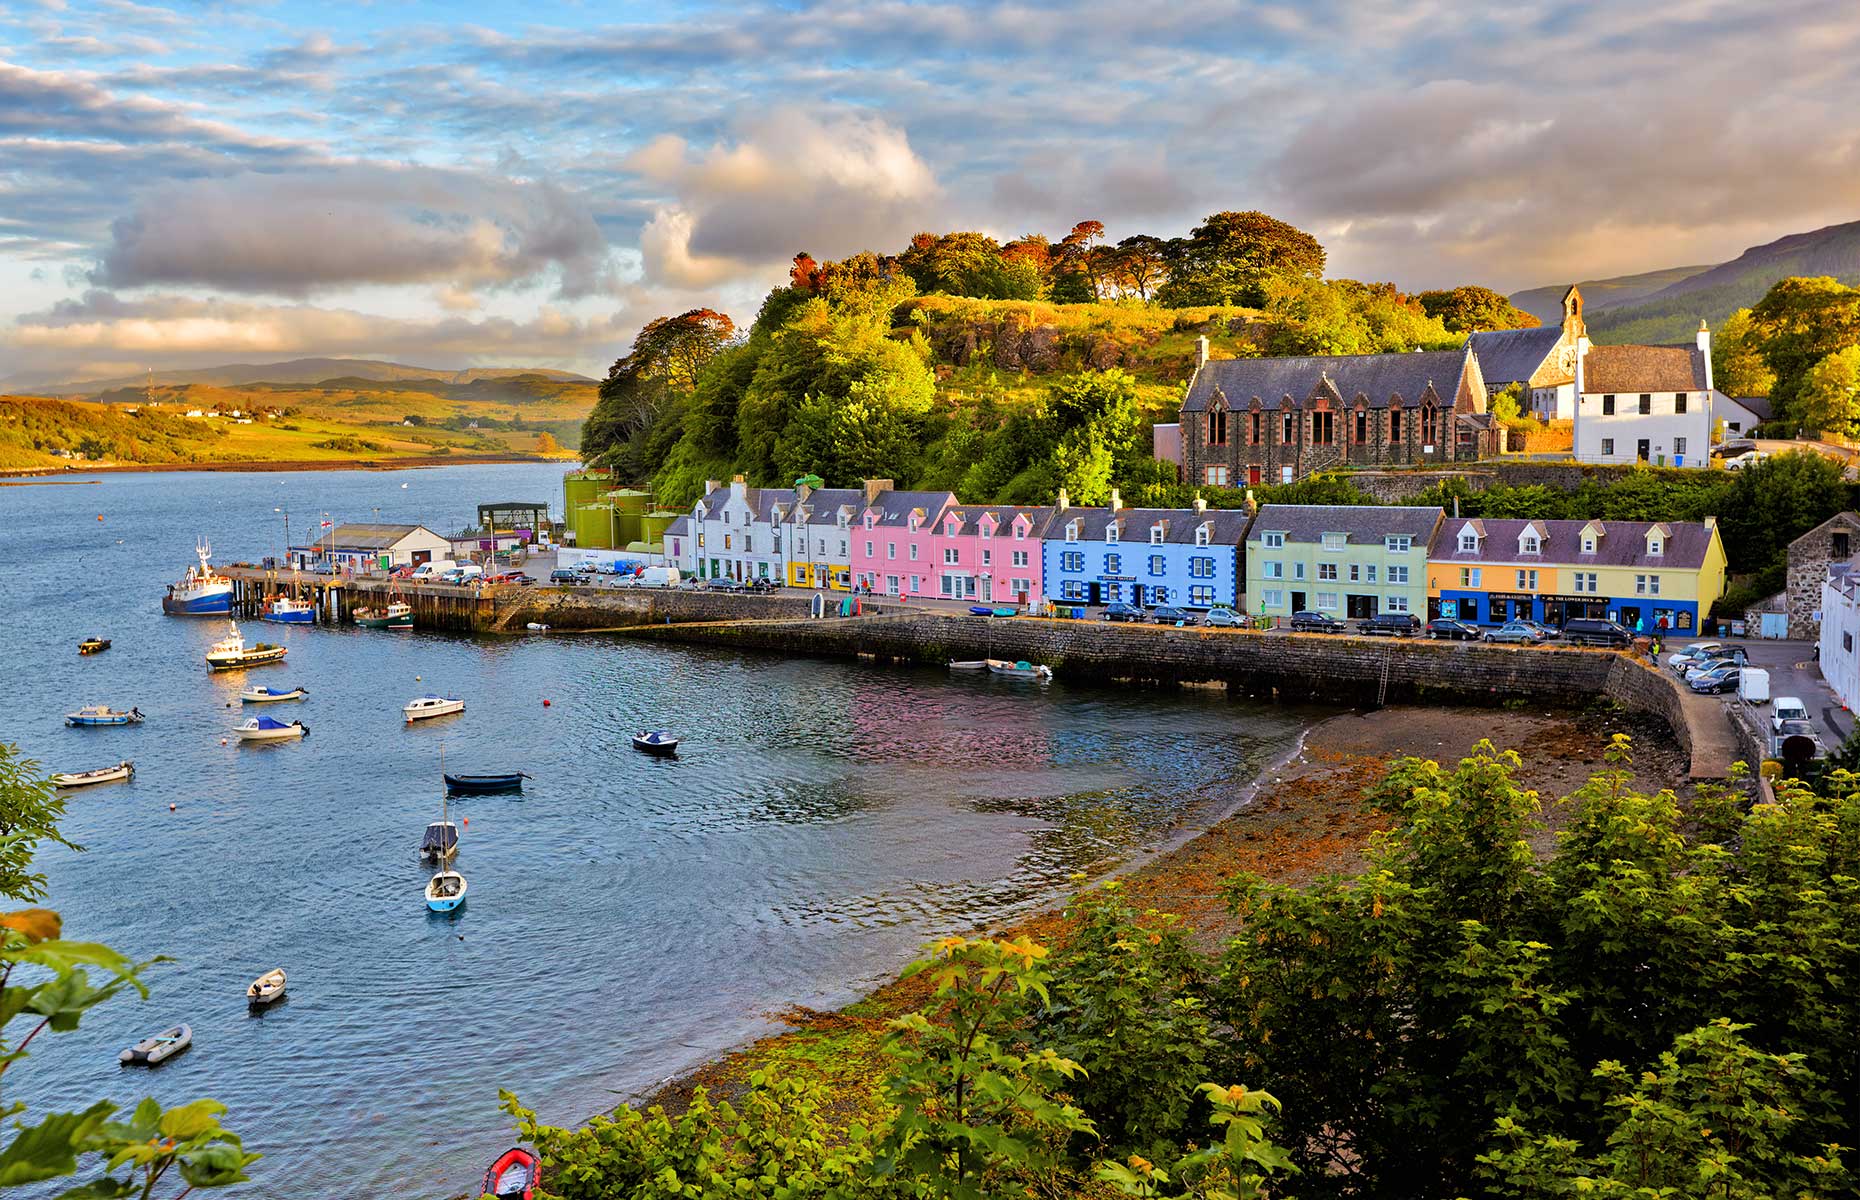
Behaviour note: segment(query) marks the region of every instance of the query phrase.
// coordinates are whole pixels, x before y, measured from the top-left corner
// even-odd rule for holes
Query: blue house
[[[1199,499],[1191,509],[1124,509],[1114,490],[1109,508],[1070,507],[1062,497],[1047,526],[1042,548],[1044,594],[1050,602],[1096,605],[1119,601],[1145,606],[1166,604],[1203,610],[1219,605],[1238,607],[1242,583],[1242,551],[1251,515],[1240,510],[1208,510]]]

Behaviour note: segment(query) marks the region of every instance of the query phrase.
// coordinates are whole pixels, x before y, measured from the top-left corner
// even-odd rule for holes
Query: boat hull
[[[281,731],[240,731],[238,735],[241,741],[247,743],[263,743],[295,740],[304,736],[304,732],[300,727],[289,730]]]
[[[228,616],[232,610],[232,589],[229,583],[222,589],[216,587],[203,591],[193,591],[183,592],[171,590],[162,600],[163,612],[169,615],[196,616]]]
[[[172,1028],[150,1038],[145,1039],[121,1053],[118,1060],[127,1065],[156,1065],[186,1050],[191,1044],[192,1033],[190,1027],[183,1025]]]
[[[267,622],[281,624],[300,624],[307,625],[313,622],[314,614],[313,610],[306,608],[300,610],[294,609],[279,611],[267,611],[262,614],[260,620]]]
[[[278,662],[286,656],[287,649],[283,647],[249,650],[233,655],[222,655],[208,654],[206,662],[211,671],[227,671]]]
[[[370,617],[372,618],[356,618],[356,624],[362,628],[402,631],[407,631],[413,628],[412,617],[394,618]]]
[[[300,689],[294,689],[288,692],[274,693],[241,692],[241,703],[268,703],[299,700],[306,697],[308,693]]]
[[[127,716],[97,717],[86,717],[66,716],[65,720],[66,726],[81,728],[124,726],[134,723],[133,719]]]
[[[71,789],[130,779],[134,772],[133,764],[126,762],[116,767],[87,772],[53,774],[50,778],[55,787],[62,789]]]
[[[673,740],[666,742],[652,742],[636,737],[631,740],[634,749],[642,753],[659,757],[675,757],[678,747],[678,740]]]
[[[462,713],[466,707],[462,701],[443,705],[424,707],[403,707],[404,723],[409,723]]]
[[[486,794],[510,791],[521,791],[524,776],[520,773],[480,776],[443,774],[447,791],[463,794]]]
[[[494,1200],[533,1200],[540,1183],[540,1162],[536,1155],[520,1146],[505,1152],[486,1170],[480,1191]]]
[[[433,883],[438,881],[439,876],[429,883],[424,892],[425,905],[429,911],[436,913],[447,913],[454,912],[463,905],[466,897],[467,885],[463,876],[453,872],[445,872],[445,876],[451,879],[456,879],[458,886],[456,892],[449,894],[440,894],[434,890]]]

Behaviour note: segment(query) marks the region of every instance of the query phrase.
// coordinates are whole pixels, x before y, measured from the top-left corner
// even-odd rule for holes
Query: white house
[[[1717,391],[1713,400],[1714,419],[1722,424],[1725,439],[1751,437],[1758,424],[1773,420],[1773,409],[1766,397],[1731,397]]]
[[[1574,454],[1582,462],[1625,464],[1640,461],[1683,467],[1702,467],[1708,465],[1714,424],[1709,332],[1702,321],[1693,346],[1592,345],[1583,337],[1575,368],[1576,405],[1574,431]]]
[[[1851,709],[1860,709],[1860,562],[1830,563],[1827,577],[1822,586],[1818,665],[1825,680],[1843,705]]]
[[[335,525],[332,529],[321,530],[315,543],[291,547],[290,554],[296,565],[306,567],[315,562],[328,562],[340,568],[371,569],[417,566],[430,561],[447,559],[453,550],[450,540],[420,525],[370,523]]]
[[[786,528],[787,583],[799,587],[829,587],[835,590],[845,590],[851,587],[851,538],[853,525],[864,506],[867,493],[861,489],[814,489],[804,485],[798,487]]]
[[[743,582],[766,578],[778,584],[784,581],[786,556],[782,533],[795,501],[794,489],[748,488],[744,476],[737,475],[726,488],[716,481],[707,481],[706,494],[694,503],[689,519],[690,528],[679,566],[702,579],[728,578]]]

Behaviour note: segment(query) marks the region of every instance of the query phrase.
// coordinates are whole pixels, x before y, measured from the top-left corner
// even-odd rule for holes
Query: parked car
[[[1695,642],[1668,656],[1667,661],[1668,666],[1682,673],[1692,663],[1712,656],[1725,647],[1722,642]]]
[[[549,579],[551,583],[576,584],[581,583],[581,576],[576,570],[559,568],[551,571]]]
[[[1414,636],[1422,627],[1418,617],[1410,613],[1390,613],[1378,614],[1359,622],[1357,628],[1359,633],[1366,636],[1383,636],[1406,637]]]
[[[1807,721],[1811,719],[1805,704],[1801,699],[1791,696],[1778,696],[1774,698],[1772,710],[1772,731],[1780,731],[1784,722],[1794,720]]]
[[[1293,612],[1289,621],[1290,628],[1296,632],[1339,633],[1345,632],[1346,626],[1344,622],[1321,612],[1308,610]]]
[[[1698,676],[1725,666],[1745,666],[1748,660],[1743,648],[1731,648],[1707,659],[1697,660],[1685,669],[1684,676],[1687,682]]]
[[[1113,601],[1105,606],[1100,615],[1100,619],[1107,621],[1118,621],[1139,622],[1145,619],[1141,609],[1128,603],[1119,601]]]
[[[1566,639],[1577,644],[1616,647],[1625,647],[1633,644],[1634,634],[1616,621],[1592,618],[1577,618],[1564,623],[1563,632]]]
[[[1544,640],[1552,640],[1560,638],[1562,635],[1560,630],[1533,619],[1519,618],[1514,618],[1514,622],[1529,626],[1537,631]]]
[[[1769,457],[1768,453],[1758,450],[1750,450],[1734,455],[1725,457],[1722,461],[1722,465],[1728,470],[1741,470],[1765,461]]]
[[[1246,618],[1239,614],[1229,607],[1217,606],[1209,610],[1205,617],[1205,621],[1208,626],[1225,628],[1242,627],[1246,624]]]
[[[1741,674],[1740,668],[1734,665],[1726,664],[1700,674],[1688,679],[1688,685],[1694,692],[1702,694],[1722,694],[1737,690]]]
[[[1777,723],[1772,738],[1771,756],[1779,759],[1790,757],[1819,758],[1825,756],[1825,749],[1814,729],[1812,722],[1806,719],[1791,719]]]
[[[1503,643],[1537,645],[1542,643],[1545,639],[1540,629],[1532,623],[1521,621],[1510,621],[1497,628],[1483,633],[1483,640],[1489,643]]]
[[[707,586],[710,591],[737,592],[745,590],[745,585],[730,577],[720,577],[710,580]]]
[[[757,593],[773,593],[779,586],[774,580],[767,578],[757,578],[748,585],[748,589]]]
[[[1194,626],[1198,624],[1198,619],[1195,615],[1175,606],[1164,605],[1155,607],[1150,610],[1149,618],[1152,622],[1162,624]]]
[[[1426,636],[1430,639],[1438,640],[1443,639],[1460,641],[1465,640],[1478,640],[1482,634],[1478,627],[1467,622],[1451,618],[1438,618],[1429,622],[1426,627]]]

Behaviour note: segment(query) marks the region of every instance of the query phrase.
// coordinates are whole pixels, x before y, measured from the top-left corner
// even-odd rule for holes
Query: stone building
[[[1587,337],[1580,291],[1572,285],[1562,299],[1564,316],[1561,325],[1524,329],[1473,332],[1464,344],[1477,356],[1488,393],[1495,395],[1514,383],[1520,388],[1522,408],[1543,420],[1571,420],[1575,414],[1575,369],[1581,342]]]
[[[1194,485],[1231,486],[1291,482],[1334,467],[1470,461],[1497,454],[1499,433],[1487,412],[1487,392],[1477,357],[1468,349],[1429,352],[1210,360],[1206,338],[1199,342],[1198,363],[1180,410],[1181,478]]]
[[[1830,565],[1847,563],[1860,553],[1860,513],[1845,510],[1792,541],[1787,552],[1787,573],[1781,608],[1787,619],[1787,638],[1809,640],[1817,638],[1820,623],[1815,614],[1822,610],[1823,586],[1830,578]],[[1775,611],[1775,605],[1766,603],[1763,607]]]

